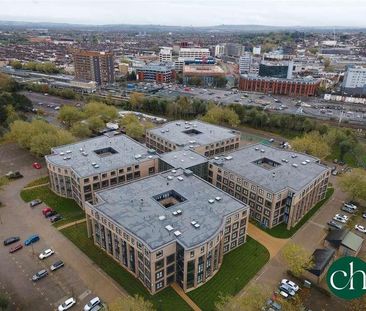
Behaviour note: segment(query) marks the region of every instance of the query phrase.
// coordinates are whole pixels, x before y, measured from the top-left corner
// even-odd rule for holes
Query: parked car
[[[344,206],[348,208],[352,209],[356,211],[358,208],[356,205],[350,202],[346,202],[345,204],[344,202]]]
[[[294,282],[290,280],[286,279],[282,279],[281,282],[281,284],[284,284],[290,287],[296,292],[299,290],[299,286]]]
[[[365,211],[362,215],[362,217],[366,219],[366,213]]]
[[[39,199],[34,199],[36,200],[32,200],[29,204],[30,204],[30,207],[34,207],[42,203],[43,202]]]
[[[356,210],[345,205],[343,206],[342,206],[341,210],[352,214],[356,212]]]
[[[39,259],[41,259],[41,260],[49,257],[54,254],[54,251],[51,249],[47,249],[45,250],[41,253],[39,255]]]
[[[280,290],[279,293],[279,295],[286,299],[289,298],[289,294],[287,292]]]
[[[292,287],[286,284],[281,284],[279,288],[279,290],[284,292],[290,295],[290,296],[294,296],[296,294],[294,290],[293,291]]]
[[[45,269],[43,269],[39,271],[34,275],[32,277],[32,281],[34,281],[34,282],[39,280],[47,276],[48,275],[48,271]]]
[[[346,223],[347,221],[343,218],[337,215],[336,214],[333,218],[333,220],[337,221],[341,223]]]
[[[76,299],[72,297],[65,300],[65,302],[58,306],[58,311],[64,311],[69,309],[76,304]]]
[[[20,237],[16,236],[12,237],[10,237],[4,240],[3,242],[4,246],[6,246],[16,242],[20,241]]]
[[[95,297],[92,299],[85,305],[83,310],[85,311],[89,311],[93,309],[96,306],[101,304],[101,301],[99,297]]]
[[[282,310],[282,306],[277,302],[271,299],[268,299],[266,303],[265,311],[266,310],[280,311]]]
[[[56,215],[58,213],[56,211],[52,210],[50,211],[49,211],[44,214],[45,218],[48,218]]]
[[[53,223],[54,223],[62,219],[63,217],[59,214],[55,214],[57,215],[52,216],[49,218],[52,224]]]
[[[53,271],[57,270],[63,267],[64,266],[64,262],[60,260],[58,261],[57,261],[53,264],[50,266],[50,270]]]
[[[36,234],[30,236],[24,241],[24,245],[26,246],[30,246],[29,245],[38,241],[39,241],[40,237]]]
[[[336,222],[337,221],[331,220],[327,223],[328,225],[328,226],[336,229],[340,229],[339,230],[343,228],[343,225]]]
[[[349,219],[349,217],[347,215],[341,214],[337,214],[334,216],[340,217],[346,220],[347,222]]]
[[[362,232],[362,233],[366,233],[366,228],[364,226],[356,224],[355,227],[356,230]]]
[[[16,179],[21,178],[24,176],[18,171],[14,171],[16,172],[10,171],[5,175],[8,179]]]
[[[37,169],[41,169],[42,167],[40,163],[36,162],[35,162],[32,164],[33,168]]]
[[[9,253],[14,253],[19,250],[23,248],[23,245],[21,244],[19,244],[15,246],[10,248],[9,251]]]
[[[46,213],[47,213],[51,211],[53,211],[53,209],[49,207],[45,207],[47,208],[42,209],[42,213],[45,217]]]

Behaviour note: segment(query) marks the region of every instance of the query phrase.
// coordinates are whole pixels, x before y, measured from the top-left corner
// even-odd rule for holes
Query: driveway
[[[9,293],[12,299],[12,310],[34,310],[51,310],[65,298],[73,294],[79,302],[79,309],[93,296],[98,295],[105,302],[109,303],[126,294],[123,289],[106,275],[86,256],[73,244],[67,239],[43,217],[41,213],[42,205],[32,209],[22,201],[19,195],[20,190],[29,182],[39,177],[46,172],[33,169],[31,165],[34,160],[31,156],[23,155],[28,153],[5,144],[7,158],[1,159],[1,167],[10,167],[6,163],[6,159],[23,174],[24,178],[12,182],[0,192],[0,201],[6,205],[0,209],[0,241],[12,235],[19,235],[23,242],[29,234],[38,233],[41,239],[31,247],[27,247],[12,255],[8,254],[8,247],[0,246],[0,287]],[[53,273],[36,283],[30,281],[31,276],[44,267],[48,267],[59,258],[65,262],[65,267]],[[37,254],[47,247],[52,247],[57,253],[44,261],[37,259]],[[15,153],[13,157],[10,156],[10,149]],[[0,146],[0,155],[4,147]]]

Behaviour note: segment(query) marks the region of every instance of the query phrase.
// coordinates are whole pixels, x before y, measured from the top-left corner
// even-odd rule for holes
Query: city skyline
[[[3,0],[2,12],[0,14],[0,20],[39,22],[50,22],[99,25],[108,24],[125,24],[183,26],[212,26],[224,24],[229,25],[303,26],[337,26],[360,27],[366,26],[363,14],[366,10],[366,3],[359,0],[342,1],[338,0],[334,1],[326,0],[318,1],[312,0],[308,1],[298,0],[294,1],[286,0],[275,1],[271,0],[248,1],[232,0],[223,2],[214,0],[209,1],[205,0],[191,1],[173,0],[145,1],[147,0],[127,1],[108,0],[104,2],[80,0],[72,1],[48,0],[35,0],[31,1],[19,0]]]

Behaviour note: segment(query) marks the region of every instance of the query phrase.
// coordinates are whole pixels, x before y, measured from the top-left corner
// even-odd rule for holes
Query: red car
[[[19,244],[9,249],[9,253],[13,253],[23,248],[23,245],[21,244]]]
[[[53,211],[54,210],[48,207],[43,209],[42,208],[42,213],[44,216],[48,213]]]
[[[39,162],[34,162],[32,166],[36,169],[41,169],[42,168],[41,164],[37,163]]]

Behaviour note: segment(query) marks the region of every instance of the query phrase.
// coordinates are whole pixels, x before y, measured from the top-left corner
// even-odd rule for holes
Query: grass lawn
[[[245,244],[225,255],[221,268],[217,274],[209,281],[204,285],[188,293],[188,295],[203,311],[212,311],[215,307],[214,305],[220,295],[234,295],[238,293],[268,261],[270,257],[270,255],[266,248],[256,241],[248,236]]]
[[[292,237],[302,226],[305,223],[314,215],[333,194],[334,192],[334,188],[330,187],[329,186],[325,197],[322,201],[321,201],[316,204],[301,220],[295,227],[293,227],[289,230],[286,229],[287,225],[283,223],[280,224],[272,229],[264,228],[258,224],[258,222],[253,221],[252,223],[256,225],[258,227],[272,236],[278,238],[282,238],[284,239]]]
[[[66,198],[61,197],[53,193],[48,186],[42,186],[37,188],[29,189],[23,189],[20,194],[21,198],[26,202],[29,202],[34,199],[40,199],[47,205],[55,210],[62,215],[64,219],[60,221],[55,223],[55,226],[59,226],[71,222],[82,219],[85,217],[83,210],[78,206],[74,200]]]
[[[42,177],[38,179],[34,180],[26,185],[25,188],[30,187],[32,187],[44,184],[49,183],[49,177],[47,176],[43,176],[45,177]]]
[[[91,239],[88,239],[87,235],[86,224],[82,223],[68,228],[62,229],[61,232],[102,269],[125,289],[129,294],[133,295],[137,294],[147,299],[152,301],[156,308],[162,310],[169,310],[180,311],[191,310],[189,306],[178,296],[174,290],[169,287],[161,292],[152,296],[148,292],[138,280],[123,268],[115,261],[96,246]]]

